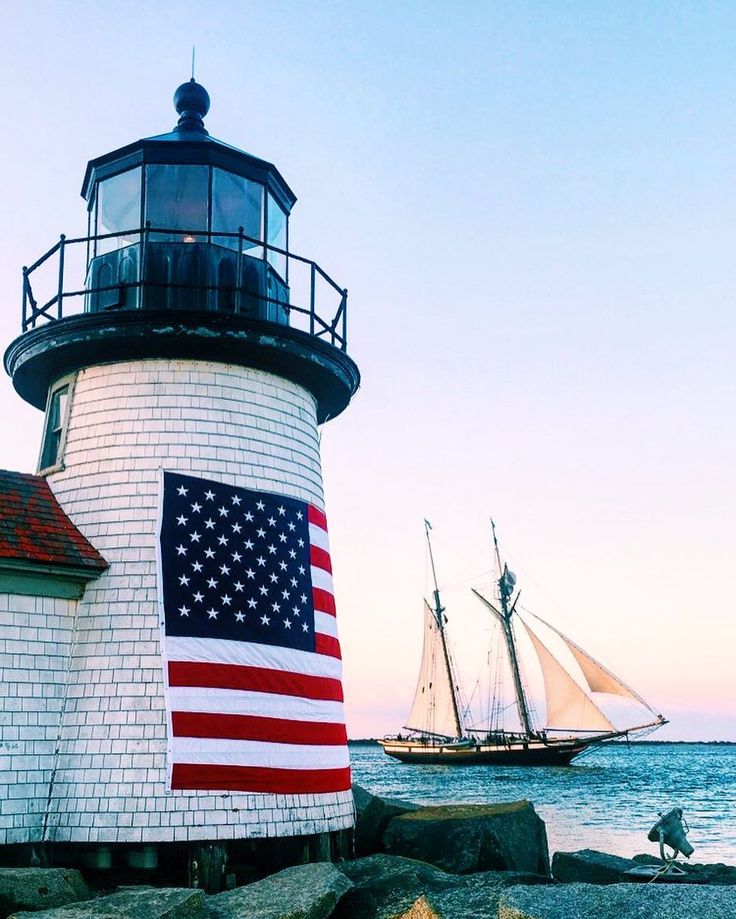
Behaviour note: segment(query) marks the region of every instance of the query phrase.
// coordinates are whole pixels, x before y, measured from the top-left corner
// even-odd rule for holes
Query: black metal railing
[[[23,268],[22,332],[36,328],[39,323],[52,322],[74,314],[122,309],[201,309],[254,317],[298,328],[347,351],[347,290],[338,286],[316,262],[244,234],[242,226],[236,233],[154,227],[149,224],[133,230],[74,238],[60,237],[59,241],[33,264]],[[106,252],[100,253],[111,241],[117,245]]]

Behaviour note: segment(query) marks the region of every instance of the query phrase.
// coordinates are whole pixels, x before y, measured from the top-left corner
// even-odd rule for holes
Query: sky
[[[189,77],[191,46],[196,43],[196,74],[213,98],[206,124],[213,135],[277,164],[298,197],[291,223],[291,249],[315,260],[350,291],[349,350],[362,371],[362,387],[346,412],[322,428],[323,464],[344,662],[348,727],[352,737],[376,736],[403,726],[419,666],[426,565],[423,518],[432,520],[440,583],[465,687],[472,690],[489,636],[489,623],[468,588],[490,586],[490,515],[529,607],[578,641],[671,718],[658,739],[736,739],[736,672],[734,348],[736,164],[736,7],[733,3],[335,2],[18,2],[6,0],[0,46],[3,107],[0,343],[5,346],[20,332],[20,272],[65,233],[83,234],[86,216],[79,191],[87,159],[174,126],[173,90]],[[42,415],[19,400],[5,374],[0,381],[1,467],[35,472]]]

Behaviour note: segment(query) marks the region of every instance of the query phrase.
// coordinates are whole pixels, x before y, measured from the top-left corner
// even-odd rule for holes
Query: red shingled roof
[[[99,573],[107,567],[106,561],[71,522],[58,503],[45,479],[36,475],[0,470],[0,561],[14,560],[53,566],[80,568]]]

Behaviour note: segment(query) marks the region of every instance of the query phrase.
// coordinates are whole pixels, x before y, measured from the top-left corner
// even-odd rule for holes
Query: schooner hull
[[[479,744],[463,748],[446,745],[384,741],[379,741],[385,753],[403,763],[411,764],[475,766],[479,765],[520,766],[567,766],[577,756],[592,744],[586,741],[577,741],[570,743],[545,744],[533,741],[508,744]]]

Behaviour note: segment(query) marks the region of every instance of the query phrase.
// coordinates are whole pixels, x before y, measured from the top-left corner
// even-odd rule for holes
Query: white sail
[[[612,723],[559,662],[527,623],[519,617],[531,640],[538,657],[543,675],[547,708],[547,728],[551,730],[606,731],[616,731],[615,727]]]
[[[442,634],[434,612],[425,601],[424,608],[424,635],[421,667],[414,699],[405,727],[424,733],[449,737],[461,737],[458,723],[455,692],[443,645]]]
[[[613,694],[629,698],[641,704],[655,715],[657,714],[645,700],[634,690],[628,686],[603,665],[584,650],[575,642],[555,627],[537,615],[531,614],[561,638],[575,658],[582,671],[588,685],[592,691]]]

